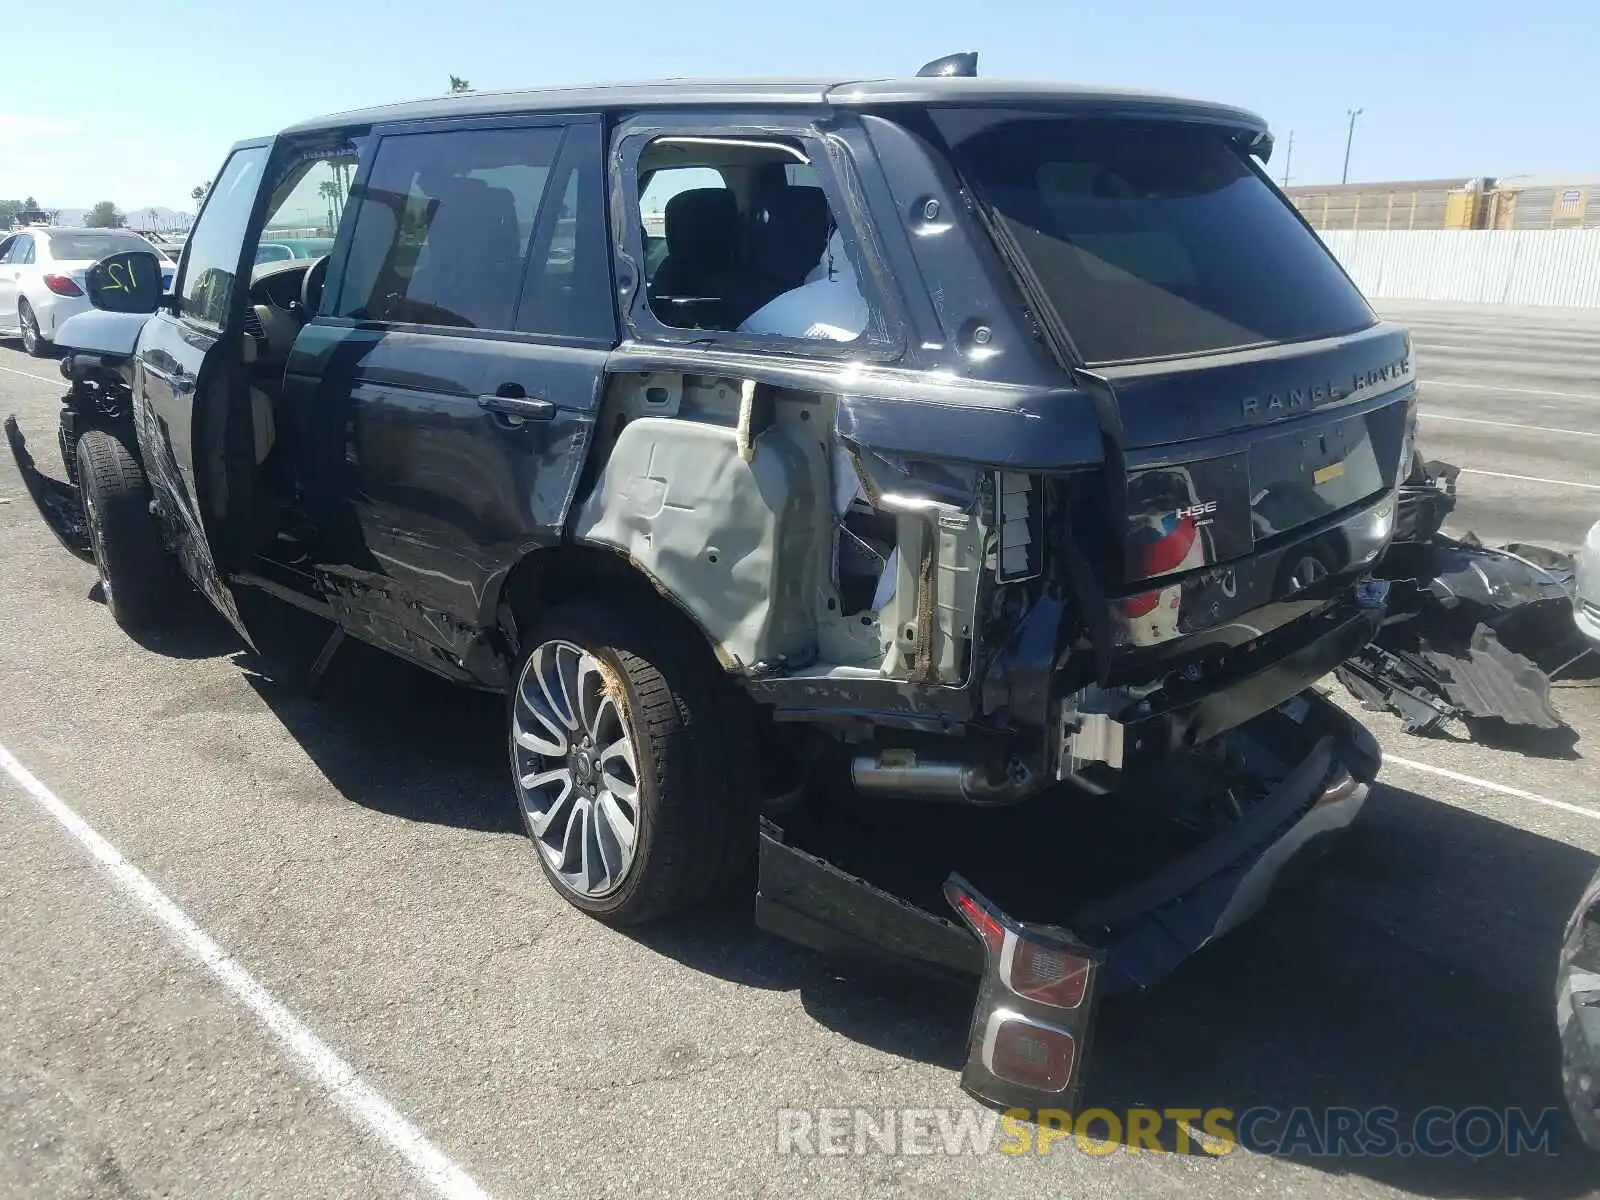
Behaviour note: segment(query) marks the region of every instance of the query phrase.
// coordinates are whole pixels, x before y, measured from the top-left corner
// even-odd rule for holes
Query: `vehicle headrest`
[[[751,264],[759,271],[791,286],[798,283],[819,260],[828,242],[831,218],[825,193],[818,187],[787,186],[773,190],[757,208],[751,238]]]
[[[688,257],[708,265],[732,262],[738,247],[737,230],[739,215],[733,192],[725,188],[700,188],[680,192],[668,199],[664,212],[665,236],[669,255]]]

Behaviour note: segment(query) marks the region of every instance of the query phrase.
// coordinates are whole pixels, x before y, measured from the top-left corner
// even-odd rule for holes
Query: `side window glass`
[[[663,136],[644,146],[638,161],[640,223],[646,238],[646,294],[654,317],[665,326],[845,342],[861,338],[870,323],[870,311],[825,191],[800,142],[783,139],[682,137]]]
[[[9,257],[15,247],[18,240],[15,236],[4,239],[0,239],[0,265],[9,262]]]
[[[34,239],[28,235],[19,236],[10,261],[15,265],[28,265],[35,262],[35,252]]]
[[[535,235],[528,276],[516,319],[516,329],[523,331],[615,342],[617,330],[610,269],[611,251],[607,230],[603,180],[604,164],[598,130],[579,126],[569,133],[549,198]]]
[[[186,243],[182,280],[179,293],[179,312],[185,319],[220,330],[227,319],[244,238],[268,154],[266,145],[238,150],[228,159],[209,193],[202,212]]]
[[[358,194],[350,255],[340,293],[337,315],[363,320],[511,330],[528,252],[562,135],[560,128],[540,127],[390,135],[381,141],[368,179]]]
[[[255,264],[296,259],[316,259],[331,252],[346,205],[358,160],[359,150],[352,146],[346,153],[306,161],[296,165],[276,187],[254,258]]]

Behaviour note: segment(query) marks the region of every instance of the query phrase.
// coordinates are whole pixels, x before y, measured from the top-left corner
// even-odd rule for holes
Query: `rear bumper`
[[[41,331],[48,338],[55,340],[63,323],[73,316],[93,308],[86,296],[61,297],[48,292],[39,297],[34,307]]]
[[[1382,759],[1368,732],[1321,696],[1307,692],[1234,734],[1247,757],[1266,745],[1283,757],[1265,794],[1228,826],[1097,895],[1074,894],[1073,868],[1063,865],[1043,879],[1019,879],[1019,872],[1039,869],[1001,855],[959,856],[928,867],[947,874],[946,895],[972,922],[971,906],[955,899],[965,893],[1014,936],[1083,963],[1089,979],[1080,1003],[1061,1010],[1027,1001],[1004,976],[1010,964],[922,894],[910,899],[882,881],[909,878],[875,850],[869,878],[811,851],[770,821],[762,829],[756,920],[762,928],[823,951],[948,976],[977,976],[982,980],[971,1027],[963,1087],[986,1103],[1027,1108],[1075,1106],[1083,1085],[1095,1007],[1100,997],[1154,984],[1207,942],[1233,928],[1258,909],[1286,867],[1314,843],[1346,826],[1357,816]],[[1016,1021],[1037,1024],[1050,1038],[1070,1040],[1070,1073],[1063,1087],[1035,1087],[995,1069],[994,1029]],[[1043,798],[1070,832],[1070,808],[1081,796]],[[1009,915],[992,897],[1028,897],[1025,917]],[[1021,835],[1049,836],[1032,817]]]
[[[1117,770],[1130,769],[1219,737],[1285,702],[1319,680],[1368,644],[1381,628],[1382,609],[1348,602],[1261,639],[1226,658],[1206,677],[1191,684],[1177,683],[1117,713],[1076,713],[1065,716],[1059,756],[1063,777],[1090,763],[1103,763]]]

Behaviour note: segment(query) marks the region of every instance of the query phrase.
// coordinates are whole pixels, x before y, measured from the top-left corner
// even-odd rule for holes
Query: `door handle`
[[[556,412],[556,407],[553,402],[542,398],[522,396],[506,396],[495,394],[478,396],[478,404],[483,410],[521,422],[531,421],[544,422],[552,420]]]

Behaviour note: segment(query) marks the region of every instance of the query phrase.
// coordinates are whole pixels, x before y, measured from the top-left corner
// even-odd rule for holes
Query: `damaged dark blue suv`
[[[659,84],[459,96],[332,116],[235,146],[216,175],[168,296],[133,253],[93,268],[94,312],[65,329],[64,483],[41,475],[12,423],[10,441],[37,500],[65,542],[98,564],[114,616],[129,627],[162,621],[176,565],[249,640],[238,593],[260,589],[327,620],[330,653],[350,635],[470,686],[504,692],[513,789],[549,882],[576,907],[613,922],[643,922],[729,887],[759,854],[758,920],[807,944],[982,976],[965,1085],[994,1103],[1063,1104],[1081,1079],[1092,1013],[1101,995],[1149,983],[1251,911],[1290,856],[1353,818],[1379,765],[1374,742],[1309,687],[1372,637],[1384,598],[1365,573],[1389,540],[1414,419],[1410,337],[1381,321],[1262,170],[1272,139],[1259,117],[1231,107],[1136,93],[943,77],[908,80]],[[317,259],[257,260],[260,245],[329,244]]]

